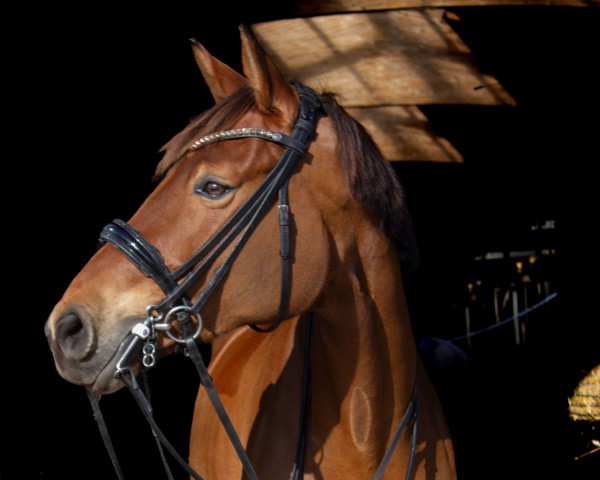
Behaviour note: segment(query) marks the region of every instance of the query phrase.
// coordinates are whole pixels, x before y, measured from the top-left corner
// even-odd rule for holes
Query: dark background
[[[483,274],[501,283],[510,281],[510,264],[483,265],[473,259],[484,252],[554,248],[557,254],[547,261],[544,275],[557,297],[530,320],[527,343],[517,346],[503,328],[476,339],[471,346],[458,342],[471,361],[439,377],[433,372],[455,438],[460,479],[525,478],[594,479],[600,452],[575,461],[575,457],[591,449],[589,441],[599,436],[596,424],[569,421],[566,401],[583,375],[600,362],[598,324],[597,179],[600,95],[598,65],[600,22],[597,9],[546,7],[473,7],[452,10],[463,20],[453,25],[470,49],[479,68],[495,76],[517,101],[517,107],[435,106],[422,107],[437,133],[446,137],[464,154],[464,165],[409,162],[395,165],[407,192],[422,256],[421,269],[407,280],[409,303],[417,335],[450,339],[465,332],[460,314],[467,300],[465,284]],[[2,480],[39,479],[116,479],[83,389],[67,383],[57,375],[43,332],[44,321],[68,283],[94,251],[99,231],[112,218],[129,218],[150,191],[159,148],[213,101],[193,60],[188,39],[195,36],[217,57],[239,70],[240,60],[238,24],[288,17],[287,2],[264,2],[240,7],[224,4],[134,10],[90,4],[80,8],[24,7],[4,15],[5,31],[11,32],[4,44],[5,69],[4,190],[5,306],[2,354],[2,395],[0,473]],[[165,478],[151,435],[126,389],[101,400],[126,478]],[[177,448],[185,455],[190,411],[197,384],[196,374],[187,360],[175,357],[161,361],[151,374],[156,417]],[[532,234],[531,226],[554,220],[556,229]]]

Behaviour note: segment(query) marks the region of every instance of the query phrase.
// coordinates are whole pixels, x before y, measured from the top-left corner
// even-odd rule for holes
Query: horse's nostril
[[[58,326],[58,334],[61,336],[66,336],[70,337],[75,335],[80,332],[83,328],[82,324],[79,318],[74,314],[69,314],[64,317]]]
[[[56,324],[56,342],[63,353],[67,358],[80,360],[84,358],[89,352],[93,343],[93,333],[90,329],[86,328],[85,324],[77,314],[73,313],[69,313],[60,318]]]

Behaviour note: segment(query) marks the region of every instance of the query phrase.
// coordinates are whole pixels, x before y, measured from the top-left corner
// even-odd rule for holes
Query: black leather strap
[[[165,263],[163,258],[159,251],[150,243],[135,229],[122,220],[116,219],[104,227],[100,234],[100,241],[109,243],[119,250],[133,264],[147,277],[153,279],[165,293],[169,293],[177,285]]]
[[[195,471],[180,455],[172,445],[157,424],[153,416],[151,404],[141,390],[131,370],[128,369],[121,372],[120,377],[129,389],[145,417],[152,429],[153,433],[183,468],[196,480],[203,480]]]
[[[96,421],[105,446],[107,450],[116,473],[119,480],[124,480],[124,476],[117,456],[103,415],[99,406],[100,396],[91,392],[86,390],[87,395],[93,411],[93,416]]]

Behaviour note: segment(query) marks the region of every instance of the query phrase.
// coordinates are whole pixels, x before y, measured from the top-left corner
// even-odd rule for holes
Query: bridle
[[[200,310],[217,286],[222,280],[266,211],[271,207],[274,196],[279,194],[278,209],[280,230],[281,282],[280,305],[276,321],[266,329],[258,329],[265,332],[271,331],[280,323],[287,311],[290,285],[289,255],[290,243],[290,221],[287,194],[289,179],[296,169],[299,162],[308,153],[308,145],[315,133],[320,102],[313,90],[295,83],[301,101],[299,115],[293,128],[292,136],[260,128],[239,128],[205,135],[188,147],[187,151],[193,151],[220,141],[255,137],[277,144],[285,149],[283,155],[256,190],[211,238],[186,261],[172,273],[165,264],[160,252],[132,227],[122,220],[115,220],[104,227],[100,235],[101,241],[110,243],[129,259],[142,273],[156,282],[167,296],[158,304],[150,306],[148,314],[153,317],[151,323],[155,325],[169,321],[174,313],[185,312],[199,320],[199,331],[201,327]],[[201,275],[207,270],[235,239],[231,251],[210,279],[193,304],[185,300],[187,294]]]
[[[155,281],[165,295],[161,302],[147,306],[145,320],[135,325],[131,332],[129,343],[117,364],[115,373],[129,388],[153,430],[168,476],[172,478],[162,449],[163,445],[193,478],[202,480],[171,445],[154,420],[151,405],[129,366],[130,356],[141,347],[143,367],[149,368],[156,364],[156,334],[162,331],[184,350],[193,361],[208,395],[239,457],[248,478],[254,480],[258,477],[224,408],[208,373],[196,341],[203,327],[200,311],[212,293],[224,278],[243,247],[277,196],[280,233],[281,285],[278,313],[275,321],[265,328],[249,325],[255,330],[265,333],[274,330],[287,315],[291,286],[289,261],[290,253],[290,210],[288,202],[288,182],[300,162],[308,154],[308,145],[314,137],[321,104],[317,95],[310,88],[293,82],[300,99],[300,109],[291,135],[260,128],[238,128],[205,135],[190,145],[182,155],[220,141],[248,138],[258,138],[277,144],[284,149],[282,156],[255,191],[212,237],[173,272],[166,265],[158,249],[144,238],[137,230],[123,220],[114,220],[106,225],[100,233],[100,242],[111,244],[147,277]],[[300,478],[303,470],[304,449],[306,441],[305,421],[310,367],[309,358],[312,312],[308,312],[308,319],[300,418],[300,433],[292,479]],[[412,421],[412,452],[407,477],[412,470],[416,436],[416,392],[413,396],[406,410],[402,421],[382,461],[376,479],[382,475],[401,432],[408,421]],[[99,407],[99,397],[89,392],[88,396],[105,443],[119,478],[123,477]],[[187,294],[201,277],[231,245],[230,251],[192,303]],[[175,322],[178,326],[177,334],[171,332]]]
[[[250,479],[258,479],[256,474],[218,396],[197,345],[196,340],[202,329],[201,309],[214,290],[223,279],[252,233],[277,196],[280,233],[281,280],[280,301],[276,320],[267,329],[251,325],[256,331],[269,332],[275,329],[286,315],[289,303],[290,287],[290,215],[287,194],[289,179],[308,152],[308,146],[315,134],[320,102],[313,90],[294,82],[300,101],[299,112],[291,135],[260,128],[238,128],[205,135],[189,146],[184,154],[216,142],[254,137],[274,143],[284,148],[282,156],[257,189],[211,238],[177,269],[170,271],[158,249],[145,239],[137,230],[122,220],[115,220],[104,227],[100,235],[100,240],[113,246],[147,277],[153,279],[166,296],[159,303],[147,307],[145,320],[132,328],[132,338],[117,366],[116,375],[120,377],[132,392],[160,442],[166,447],[193,477],[200,478],[183,460],[171,446],[152,418],[150,406],[128,366],[129,358],[142,341],[142,364],[146,367],[153,367],[156,361],[155,337],[161,330],[178,344],[184,347],[187,355],[194,361],[202,382],[237,452]],[[192,304],[187,295],[200,276],[209,269],[230,245],[234,245]],[[106,429],[101,424],[101,430],[117,472],[121,475]],[[97,419],[101,419],[96,397],[91,394],[90,399]],[[175,321],[179,324],[179,332],[177,336],[170,332]],[[298,443],[300,451],[305,439],[300,439]],[[296,469],[302,468],[296,461]]]

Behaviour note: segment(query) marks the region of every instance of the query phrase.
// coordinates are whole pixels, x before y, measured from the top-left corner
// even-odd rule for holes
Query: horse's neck
[[[306,317],[286,320],[272,333],[260,334],[248,328],[238,329],[217,342],[210,368],[227,409],[257,468],[270,474],[270,479],[279,476],[270,453],[265,453],[264,444],[276,442],[279,460],[285,469],[292,465],[300,433],[298,423],[302,409],[302,381],[305,377],[304,362],[306,341],[310,340],[310,396],[308,400],[308,415],[305,472],[321,472],[325,478],[338,475],[342,478],[371,478],[400,423],[411,395],[415,376],[415,350],[405,304],[394,261],[371,259],[366,263],[357,261],[330,280],[322,298],[314,307],[312,335],[309,340]],[[218,423],[206,420],[210,408],[204,396],[196,408],[192,439],[196,438],[200,444],[223,430]],[[193,440],[191,449],[197,465],[212,464],[202,448],[196,448]],[[238,462],[233,462],[233,474],[227,478],[239,478],[242,469]],[[335,452],[344,458],[342,466],[335,459]],[[227,438],[219,437],[223,448],[227,448]],[[334,452],[321,459],[324,451]],[[217,462],[219,470],[225,468]]]
[[[348,251],[348,258],[340,258],[323,294],[315,305],[310,346],[310,392],[307,430],[310,434],[307,448],[306,471],[322,470],[333,475],[341,466],[329,455],[326,462],[316,467],[321,452],[330,450],[343,456],[348,475],[339,478],[350,478],[359,471],[364,478],[372,476],[399,425],[411,396],[415,375],[416,350],[413,342],[397,259],[381,254],[382,248],[374,248],[375,254]],[[260,334],[246,328],[237,330],[218,341],[210,367],[212,375],[241,438],[248,442],[249,452],[262,468],[271,471],[272,458],[268,455],[264,458],[264,443],[273,441],[274,433],[282,462],[292,465],[298,436],[298,419],[302,408],[301,393],[307,332],[307,318],[295,318],[282,322],[272,333]],[[222,427],[204,421],[208,404],[197,404],[195,438],[207,438]]]
[[[341,423],[345,422],[356,443],[373,437],[386,438],[382,430],[398,423],[410,399],[415,380],[416,362],[416,349],[412,335],[404,293],[398,257],[384,241],[377,247],[357,245],[355,252],[348,252],[347,258],[340,258],[341,265],[334,277],[329,279],[328,286],[315,310],[316,314],[313,344],[312,389],[312,401],[319,405],[320,412],[325,404],[333,411],[341,412],[339,419]]]

